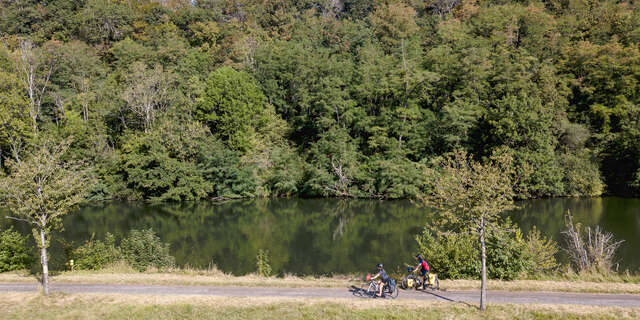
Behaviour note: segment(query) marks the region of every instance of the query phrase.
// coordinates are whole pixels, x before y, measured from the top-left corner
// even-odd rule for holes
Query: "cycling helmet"
[[[416,257],[416,258],[420,259],[424,259],[423,258],[421,254],[417,254]]]
[[[377,263],[377,268],[383,268],[383,264],[379,263],[378,265]]]

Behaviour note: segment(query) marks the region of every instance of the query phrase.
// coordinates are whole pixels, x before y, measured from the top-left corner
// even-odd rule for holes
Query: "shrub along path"
[[[107,293],[130,294],[177,295],[203,295],[233,297],[288,297],[364,299],[353,295],[355,287],[347,288],[296,288],[262,287],[203,286],[172,286],[150,285],[117,285],[56,283],[51,285],[51,290],[55,292],[74,293]],[[488,302],[494,303],[549,304],[567,304],[601,306],[640,307],[640,295],[626,294],[561,293],[557,292],[531,292],[521,291],[517,292],[495,291],[488,291]],[[479,298],[479,291],[408,291],[400,290],[399,299],[435,300],[465,303],[476,303]],[[39,290],[39,285],[34,283],[0,283],[0,292],[30,292]]]

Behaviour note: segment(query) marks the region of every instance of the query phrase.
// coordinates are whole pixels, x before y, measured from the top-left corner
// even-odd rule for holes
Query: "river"
[[[272,269],[279,274],[318,275],[370,272],[378,262],[384,263],[387,270],[402,270],[405,264],[411,262],[417,247],[414,237],[432,217],[430,210],[416,206],[408,200],[394,201],[323,199],[294,199],[269,199],[243,200],[220,203],[202,202],[175,204],[152,204],[124,202],[102,202],[85,206],[64,219],[65,230],[55,237],[77,246],[93,236],[103,240],[107,231],[121,237],[131,229],[153,228],[164,242],[168,242],[178,265],[205,268],[214,264],[222,271],[238,275],[255,271],[255,258],[259,249],[268,250]],[[519,209],[506,214],[522,228],[525,234],[535,226],[544,234],[560,241],[566,212],[570,211],[578,222],[591,226],[599,225],[625,241],[619,252],[620,268],[638,271],[640,265],[640,199],[608,197],[583,199],[574,198],[542,199],[518,202]],[[62,267],[65,259],[60,241],[54,241],[52,247],[53,269]],[[1,219],[0,225],[13,224],[24,233],[30,234],[27,226]]]

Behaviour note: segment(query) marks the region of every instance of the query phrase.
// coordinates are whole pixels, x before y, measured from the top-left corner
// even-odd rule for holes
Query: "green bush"
[[[480,273],[481,267],[481,262],[478,258],[479,254],[477,247],[478,242],[475,238],[468,234],[450,233],[437,233],[425,228],[422,233],[416,237],[420,252],[428,262],[433,270],[443,279],[477,278]]]
[[[270,263],[269,255],[269,251],[265,250],[259,249],[256,258],[256,262],[257,270],[259,275],[265,277],[269,277],[272,273],[272,269]]]
[[[122,240],[120,246],[120,250],[125,261],[134,268],[140,271],[144,271],[150,267],[154,267],[160,269],[164,269],[174,267],[175,263],[175,258],[169,254],[169,244],[162,242],[152,229],[144,230],[137,230],[133,229],[128,236]]]
[[[518,227],[514,226],[507,220],[502,226],[487,237],[487,276],[492,279],[513,280],[524,274],[534,274],[555,269],[557,265],[554,254],[558,251],[554,242],[541,236],[534,228],[525,241]],[[415,237],[420,251],[440,278],[446,279],[479,278],[481,267],[480,253],[478,236],[468,233],[440,232],[425,228],[422,233]]]
[[[565,190],[565,194],[569,196],[599,196],[603,193],[604,185],[602,181],[601,174],[597,162],[593,160],[594,156],[588,151],[583,151],[579,153],[567,152],[560,155],[560,162],[564,169],[565,173],[564,178]]]
[[[526,255],[524,250],[525,244],[522,240],[520,234],[520,230],[516,227],[509,227],[508,221],[507,224],[492,234],[487,240],[487,276],[492,279],[511,280],[515,279],[525,270],[526,266],[530,265],[530,256]]]
[[[122,258],[121,252],[115,245],[115,238],[112,234],[108,233],[107,234],[104,241],[97,240],[93,240],[93,237],[83,245],[73,250],[71,257],[74,261],[75,268],[81,270],[94,270],[101,269],[110,264],[114,263]]]
[[[529,262],[525,268],[526,273],[531,276],[539,276],[546,272],[553,271],[558,268],[558,264],[556,260],[555,256],[558,251],[558,246],[553,240],[542,237],[539,230],[535,226],[528,235],[525,241],[524,250],[524,254],[529,258]]]
[[[33,257],[30,253],[26,243],[26,238],[22,236],[19,232],[15,231],[14,231],[12,227],[0,233],[0,272],[3,272],[16,270],[27,269],[33,262]]]

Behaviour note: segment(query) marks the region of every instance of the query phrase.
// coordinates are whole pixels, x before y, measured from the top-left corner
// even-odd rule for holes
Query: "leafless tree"
[[[56,93],[52,93],[51,95],[54,101],[55,107],[56,105],[55,116],[56,126],[59,126],[59,122],[65,118],[64,99],[60,94]]]
[[[562,232],[565,237],[567,247],[563,249],[567,252],[572,263],[577,267],[578,271],[589,271],[610,272],[612,269],[616,252],[624,240],[616,241],[612,233],[604,231],[598,225],[593,229],[590,227],[584,227],[580,224],[574,224],[572,215],[568,212],[565,224],[567,229]]]
[[[324,17],[330,18],[334,18],[340,14],[344,11],[344,2],[341,0],[325,0],[316,4],[321,10]]]
[[[433,0],[428,4],[428,8],[432,9],[434,13],[438,14],[441,18],[445,18],[443,17],[454,9],[453,8],[460,4],[460,0]]]
[[[343,197],[350,197],[352,196],[349,190],[349,186],[351,183],[351,173],[349,169],[344,167],[344,166],[340,161],[336,161],[332,158],[331,160],[332,172],[338,180],[333,183],[333,185],[325,187],[325,188],[336,196]]]
[[[132,65],[132,72],[128,79],[128,87],[123,93],[122,97],[127,102],[127,106],[130,111],[142,119],[144,130],[147,132],[155,120],[157,112],[167,107],[169,103],[169,89],[172,82],[172,78],[170,74],[164,72],[162,66],[156,65],[154,69],[148,69],[143,62],[137,62]]]
[[[53,55],[45,55],[42,49],[37,47],[30,40],[21,40],[20,47],[16,55],[16,66],[17,72],[26,89],[30,105],[29,113],[33,121],[33,132],[37,133],[37,119],[40,118],[42,101],[47,92],[49,85],[49,80],[54,69],[55,63],[55,59]]]
[[[11,155],[16,163],[20,164],[20,155],[25,148],[24,137],[9,123],[3,123],[3,130],[6,130],[8,140],[11,153]]]
[[[73,84],[78,93],[76,97],[77,101],[81,105],[82,109],[82,118],[84,122],[87,122],[89,117],[89,108],[90,102],[94,100],[94,93],[90,89],[92,82],[91,77],[83,73],[80,74],[80,75],[73,77]]]

